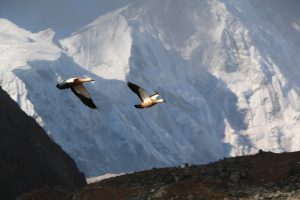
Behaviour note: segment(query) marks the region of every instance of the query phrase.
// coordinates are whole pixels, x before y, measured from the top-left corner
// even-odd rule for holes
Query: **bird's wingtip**
[[[137,108],[141,109],[143,107],[140,105],[134,105],[135,108]]]

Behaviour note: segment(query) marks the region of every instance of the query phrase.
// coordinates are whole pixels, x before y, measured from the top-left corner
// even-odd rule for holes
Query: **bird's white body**
[[[57,84],[57,88],[62,89],[66,89],[70,88],[73,93],[86,105],[91,108],[95,109],[96,107],[96,106],[91,98],[91,96],[83,85],[84,82],[88,82],[95,81],[95,80],[91,78],[87,78],[73,77],[74,78],[70,78],[63,82],[59,84]]]
[[[134,106],[137,108],[148,108],[153,106],[159,103],[167,102],[163,99],[157,99],[159,95],[159,93],[157,92],[149,96],[144,89],[130,82],[127,83],[127,84],[130,89],[135,93],[137,94],[141,101],[141,103],[137,105]]]

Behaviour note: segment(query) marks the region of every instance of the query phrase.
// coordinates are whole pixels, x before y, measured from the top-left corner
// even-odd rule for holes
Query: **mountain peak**
[[[50,44],[36,40],[27,42],[17,41],[14,45],[5,43],[9,37],[15,37],[16,33],[7,34],[0,42],[0,80],[3,87],[20,105],[27,113],[35,118],[60,145],[75,158],[80,168],[90,176],[105,173],[116,173],[139,170],[155,166],[165,166],[188,162],[199,163],[206,163],[223,157],[252,154],[261,149],[277,152],[299,150],[300,109],[299,80],[300,72],[296,66],[300,66],[298,41],[300,34],[288,33],[282,30],[284,18],[269,11],[275,4],[266,7],[264,3],[251,1],[234,3],[230,1],[207,1],[196,2],[148,1],[134,2],[125,7],[101,16],[69,37],[60,41],[60,45]],[[87,109],[68,91],[58,91],[55,87],[58,80],[81,75],[93,77],[96,81],[86,86],[99,110],[93,111]],[[133,106],[139,101],[126,85],[127,80],[133,82],[144,88],[150,93],[157,90],[168,103],[138,112]],[[46,31],[41,37],[48,42],[54,33]],[[294,20],[293,15],[286,19],[291,20],[290,29]],[[22,59],[22,63],[15,62]]]
[[[126,76],[129,71],[129,59],[131,55],[132,38],[131,33],[131,28],[128,24],[126,19],[120,14],[127,7],[124,7],[100,17],[88,25],[73,34],[68,38],[61,40],[61,45],[74,59],[77,63],[93,73],[106,79],[110,79],[125,80]]]

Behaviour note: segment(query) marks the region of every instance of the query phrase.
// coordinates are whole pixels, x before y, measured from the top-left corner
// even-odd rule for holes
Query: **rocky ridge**
[[[244,199],[273,199],[279,200],[286,199],[295,200],[300,198],[300,152],[284,153],[279,154],[261,151],[255,155],[228,158],[209,164],[200,166],[188,164],[183,166],[148,170],[111,178],[98,182],[90,184],[82,189],[70,193],[63,191],[54,191],[65,199],[70,199],[74,200],[81,199],[118,199],[134,200],[167,199],[169,200],[182,199],[194,200],[199,199],[207,199],[211,200],[216,199]],[[43,194],[44,199],[51,199],[54,197],[46,198],[50,191],[37,191],[24,195],[22,199],[29,199],[38,197]],[[53,191],[49,193],[53,194]]]
[[[52,141],[52,140],[36,122],[34,119],[28,116],[19,108],[18,104],[11,99],[7,93],[0,88],[0,173],[1,180],[0,183],[0,199],[12,199],[21,194],[28,191],[40,188],[57,186],[62,188],[75,189],[86,185],[84,174],[79,171],[75,163],[70,156],[65,153],[59,145]]]

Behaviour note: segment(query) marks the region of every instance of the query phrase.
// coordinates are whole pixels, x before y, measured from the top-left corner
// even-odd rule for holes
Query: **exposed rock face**
[[[48,186],[61,186],[70,189],[77,188],[85,185],[86,183],[84,175],[78,169],[75,163],[61,148],[61,147],[51,140],[41,127],[37,124],[35,120],[25,114],[13,100],[0,88],[0,175],[1,179],[0,184],[0,199],[13,198],[23,193],[31,190]]]
[[[54,189],[36,191],[28,193],[23,196],[22,200],[29,200],[43,197],[43,200],[61,199],[68,200],[95,199],[99,198],[104,199],[117,200],[121,199],[134,200],[146,200],[153,199],[158,200],[185,199],[192,200],[201,199],[218,200],[222,199],[233,200],[249,200],[260,199],[281,200],[285,199],[292,200],[296,200],[300,199],[300,152],[285,153],[279,154],[261,151],[255,155],[230,158],[206,165],[199,166],[186,164],[185,166],[168,168],[154,169],[115,177],[90,184],[88,186],[74,192],[71,192]]]

